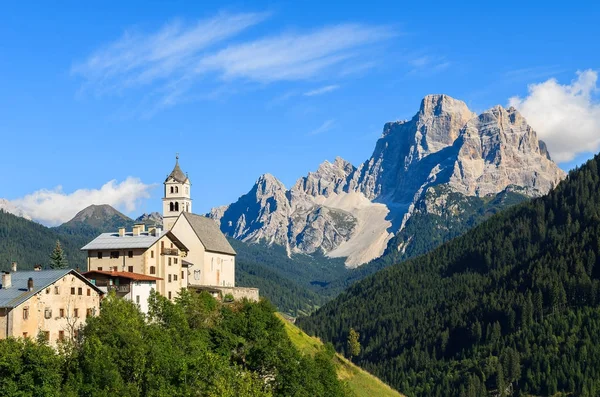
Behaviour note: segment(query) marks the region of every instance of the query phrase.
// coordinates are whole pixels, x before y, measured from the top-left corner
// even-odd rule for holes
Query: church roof
[[[232,255],[236,255],[235,251],[229,243],[219,228],[215,221],[207,217],[186,212],[181,213],[187,220],[207,251],[227,254]]]
[[[187,180],[188,180],[188,178],[184,172],[181,169],[179,165],[178,160],[178,155],[176,158],[176,162],[175,166],[173,170],[167,177],[165,181],[165,182],[172,178],[178,182],[183,183]]]

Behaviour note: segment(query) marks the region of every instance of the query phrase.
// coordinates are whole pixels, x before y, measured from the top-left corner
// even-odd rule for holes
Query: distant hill
[[[600,392],[600,348],[596,340],[600,332],[600,155],[597,155],[545,196],[515,206],[493,217],[461,236],[427,254],[389,267],[355,284],[309,317],[298,319],[297,324],[310,333],[333,343],[339,351],[345,351],[348,332],[351,327],[359,332],[362,350],[355,362],[409,396],[453,396],[560,395],[597,396]]]
[[[131,228],[135,224],[133,220],[107,204],[103,205],[91,205],[80,211],[69,221],[53,229],[62,234],[81,236],[86,236],[92,239],[102,232],[115,231],[120,227]]]

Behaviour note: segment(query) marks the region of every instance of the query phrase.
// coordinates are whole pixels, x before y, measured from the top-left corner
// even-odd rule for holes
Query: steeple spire
[[[179,153],[176,153],[176,163],[173,170],[167,177],[165,181],[165,182],[172,178],[178,182],[183,183],[189,178],[186,175],[181,169],[178,162],[179,158]]]

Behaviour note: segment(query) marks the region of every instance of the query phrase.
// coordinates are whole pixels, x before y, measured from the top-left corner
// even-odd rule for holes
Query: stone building
[[[17,271],[13,264],[13,271],[3,273],[0,286],[0,339],[8,337],[25,337],[36,338],[42,336],[51,346],[56,346],[58,341],[76,337],[78,331],[85,323],[87,318],[95,315],[99,312],[101,299],[103,292],[87,280],[83,275],[72,269],[25,271]]]
[[[100,271],[125,272],[156,277],[156,291],[169,299],[173,299],[178,296],[180,289],[188,286],[188,273],[187,268],[190,264],[185,260],[188,250],[173,233],[156,228],[145,229],[145,224],[134,225],[132,232],[128,232],[122,227],[118,232],[108,233],[103,233],[81,249],[87,252],[87,271]]]

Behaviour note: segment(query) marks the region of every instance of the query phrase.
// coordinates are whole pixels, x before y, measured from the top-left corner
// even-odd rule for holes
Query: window
[[[50,319],[52,316],[52,312],[51,308],[45,308],[44,315],[45,319]]]
[[[133,273],[134,271],[134,267],[132,266],[128,266],[128,272]]]
[[[78,318],[79,317],[79,313],[78,308],[75,308],[74,311],[74,317]]]
[[[178,188],[176,185],[175,189],[175,193],[178,193]]]
[[[172,185],[170,188],[170,193],[174,193],[174,188]]]
[[[140,296],[138,295],[136,295],[136,304],[138,304],[139,306],[140,302]]]
[[[118,259],[119,257],[119,251],[111,251],[110,256],[111,259]]]
[[[182,271],[181,274],[181,278],[183,281],[184,277],[184,271]]]
[[[64,318],[65,316],[65,312],[63,308],[59,309],[59,316],[60,318]]]
[[[178,264],[178,258],[174,258],[174,264]]]
[[[164,241],[161,241],[161,251],[165,250],[164,249]]]
[[[186,212],[189,212],[189,203],[187,203],[186,206]]]
[[[60,290],[58,286],[55,286],[54,289],[54,294],[57,294],[57,296],[60,292]]]
[[[170,248],[174,248],[173,243],[170,243]]]
[[[170,202],[170,211],[173,212],[174,210],[174,203],[172,202]]]
[[[177,281],[177,276],[178,278],[177,274],[174,274],[173,276],[173,280],[176,281]]]
[[[97,257],[98,259],[102,259],[103,255],[104,254],[100,251],[97,252]]]
[[[27,338],[28,336],[28,332],[23,332],[23,338]]]
[[[150,252],[151,258],[154,258],[154,251],[152,251]]]
[[[87,290],[87,296],[91,296],[91,290],[89,287]]]
[[[30,308],[26,307],[24,308],[23,309],[23,319],[26,320],[29,318],[29,309]]]
[[[58,339],[59,341],[63,341],[64,339],[64,331],[62,330],[61,329],[58,333]]]
[[[76,291],[75,293],[75,287],[71,287],[71,295],[75,295]]]
[[[78,295],[81,295],[79,296],[83,295],[83,291],[81,287],[79,287],[78,290]]]
[[[46,288],[45,292],[46,290],[46,294],[50,294],[50,288]]]
[[[170,256],[168,259],[168,265],[171,266],[172,264],[172,259]]]
[[[86,317],[92,317],[93,315],[93,310],[92,308],[88,308],[86,311]]]
[[[171,282],[172,280],[172,276],[170,273],[168,276],[168,282]]]
[[[131,250],[129,251],[128,252],[128,256],[129,258],[133,258],[133,251]]]
[[[170,290],[168,293],[168,299],[170,300],[172,298],[172,294]]]
[[[177,202],[175,202],[175,211],[179,211],[179,203]]]
[[[102,271],[102,267],[98,267],[97,271],[98,269],[98,271]]]
[[[156,274],[156,270],[155,266],[150,266],[150,274]]]

